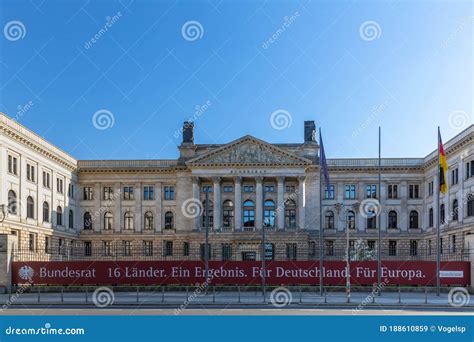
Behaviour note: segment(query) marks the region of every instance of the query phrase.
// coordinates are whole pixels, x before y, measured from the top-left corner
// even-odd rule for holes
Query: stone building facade
[[[460,260],[473,243],[474,223],[474,156],[474,129],[472,125],[444,144],[448,161],[448,194],[442,195],[438,204],[435,194],[437,181],[437,155],[435,150],[423,158],[382,158],[381,188],[378,189],[378,159],[327,159],[333,187],[320,189],[319,145],[315,138],[315,124],[311,121],[304,122],[304,142],[289,144],[269,143],[248,135],[222,145],[196,144],[194,140],[194,124],[184,123],[178,160],[77,160],[5,115],[0,113],[0,204],[4,205],[4,219],[0,225],[1,245],[8,245],[17,260],[39,260],[126,259],[195,260],[203,257],[206,220],[209,227],[210,260],[261,260],[262,228],[266,236],[266,258],[278,260],[319,259],[319,226],[323,227],[323,253],[327,259],[340,259],[345,252],[346,228],[349,227],[351,248],[355,254],[360,247],[368,256],[377,249],[378,226],[382,234],[381,252],[384,259],[434,259],[436,254],[436,220],[439,209],[441,218],[442,258],[446,260]],[[373,219],[367,205],[381,204],[372,208],[380,214]],[[320,210],[320,191],[323,197]]]

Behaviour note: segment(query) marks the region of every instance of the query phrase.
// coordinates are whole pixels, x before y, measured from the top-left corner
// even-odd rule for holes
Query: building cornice
[[[12,139],[52,160],[73,172],[77,167],[77,160],[62,150],[47,141],[32,131],[0,112],[0,133],[11,139]]]

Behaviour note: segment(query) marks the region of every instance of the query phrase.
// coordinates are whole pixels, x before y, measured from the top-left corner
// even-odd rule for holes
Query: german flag
[[[439,127],[438,128],[438,142],[439,164],[439,190],[442,194],[446,194],[447,192],[447,175],[448,167],[447,163],[446,156],[443,145]]]

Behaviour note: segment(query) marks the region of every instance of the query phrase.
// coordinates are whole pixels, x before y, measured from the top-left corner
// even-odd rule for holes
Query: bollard
[[[9,287],[8,288],[8,299],[10,303],[11,300],[11,296],[12,290],[11,286]]]
[[[165,295],[164,290],[164,286],[162,286],[162,302],[164,302],[164,297]]]
[[[190,298],[189,297],[188,286],[186,286],[186,299]]]
[[[37,298],[38,304],[40,301],[40,288],[38,285]]]
[[[401,289],[399,285],[398,288],[398,303],[401,304]]]
[[[299,290],[299,303],[302,303],[302,288],[300,285]]]
[[[61,286],[61,302],[64,302],[64,299],[63,286]]]
[[[88,303],[88,288],[86,285],[85,290],[85,302]]]
[[[215,303],[215,286],[213,286],[213,303]]]
[[[323,288],[324,296],[324,303],[327,304],[327,293],[326,288]]]
[[[427,288],[425,285],[425,304],[428,304],[428,299]]]
[[[240,292],[240,286],[236,287],[238,288],[238,303],[242,302],[241,301]]]
[[[139,300],[139,288],[137,285],[136,290],[136,301],[138,304]]]

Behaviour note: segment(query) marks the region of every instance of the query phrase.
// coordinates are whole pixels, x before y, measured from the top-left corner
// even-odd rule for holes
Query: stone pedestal
[[[12,277],[11,270],[13,258],[13,253],[18,244],[18,240],[17,236],[8,234],[0,234],[0,292],[11,289],[12,283],[11,284]]]

